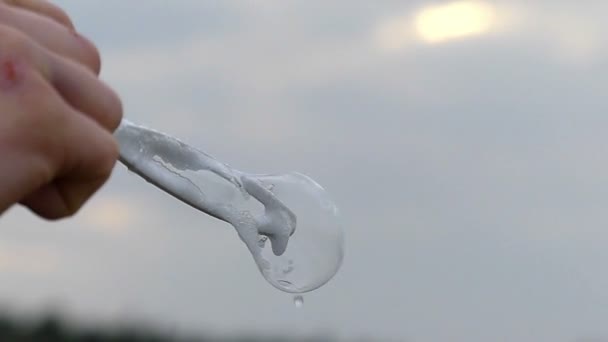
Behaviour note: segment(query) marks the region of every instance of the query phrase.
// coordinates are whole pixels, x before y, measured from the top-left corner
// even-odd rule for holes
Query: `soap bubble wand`
[[[342,263],[344,246],[343,232],[338,219],[338,210],[326,191],[312,179],[300,173],[274,174],[249,174],[235,169],[205,153],[169,135],[137,125],[124,118],[115,133],[120,147],[120,161],[136,174],[181,201],[207,214],[231,224],[249,250],[264,278],[275,287],[288,293],[302,293],[314,290],[325,284],[336,274]]]

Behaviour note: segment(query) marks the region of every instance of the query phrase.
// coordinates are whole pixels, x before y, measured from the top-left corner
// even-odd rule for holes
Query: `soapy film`
[[[191,206],[232,225],[249,250],[263,276],[275,287],[286,292],[301,293],[314,290],[329,281],[340,267],[343,255],[343,236],[338,221],[338,211],[322,187],[306,176],[298,173],[279,175],[250,175],[231,168],[205,153],[161,132],[138,126],[124,120],[115,133],[120,145],[121,162],[148,181]]]

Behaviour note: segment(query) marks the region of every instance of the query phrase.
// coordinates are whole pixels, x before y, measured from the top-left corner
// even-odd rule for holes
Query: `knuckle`
[[[67,115],[66,107],[57,94],[53,90],[51,86],[41,77],[30,77],[25,83],[25,91],[20,93],[21,99],[19,100],[30,118],[42,124],[40,125],[54,127],[60,125],[65,122]]]
[[[73,22],[72,21],[69,15],[62,9],[58,7],[54,6],[53,9],[53,15],[52,13],[53,19],[54,19],[61,24],[69,28],[74,28]]]
[[[65,204],[65,211],[56,219],[70,218],[76,215],[83,205],[84,203],[73,201],[67,201]]]
[[[24,98],[22,102],[24,106],[39,110],[42,109],[46,112],[52,111],[57,105],[52,102],[56,102],[57,96],[52,90],[51,85],[43,77],[30,69],[26,71],[30,74],[25,77],[24,84],[24,91],[19,94]]]
[[[99,152],[99,166],[100,178],[107,179],[112,172],[117,161],[119,156],[119,147],[117,142],[115,138],[110,134],[108,134],[108,137],[101,148]]]
[[[62,208],[54,212],[52,216],[48,217],[48,219],[55,221],[67,218],[73,217],[79,211],[83,204],[79,200],[74,198],[70,196],[62,197]]]
[[[2,0],[2,4],[5,5],[12,6],[20,8],[37,12],[42,15],[46,16],[67,27],[73,28],[73,23],[71,19],[67,13],[60,7],[48,1],[36,1],[36,2],[29,0]]]
[[[122,102],[119,96],[114,91],[110,89],[110,94],[108,100],[108,108],[107,112],[108,122],[108,128],[113,132],[119,125],[122,119],[123,115],[123,107]]]
[[[73,33],[77,36],[84,42],[83,47],[83,59],[84,64],[88,66],[95,74],[99,75],[101,68],[101,56],[99,50],[96,45],[86,38],[77,33],[74,30]]]
[[[91,47],[89,53],[89,65],[95,74],[99,75],[101,71],[101,57],[99,51],[96,47]]]
[[[26,36],[15,30],[9,27],[4,25],[0,25],[0,52],[4,55],[9,55],[17,57],[30,57],[30,45],[28,41]]]
[[[23,111],[20,117],[20,124],[26,132],[28,138],[26,141],[28,146],[23,146],[29,149],[32,153],[43,157],[50,169],[51,174],[57,173],[61,168],[63,162],[66,158],[66,150],[63,143],[62,136],[60,132],[68,126],[70,120],[69,113],[57,98],[57,96],[40,80],[32,80],[27,86],[27,91],[23,93],[20,103],[22,104]]]
[[[52,212],[46,213],[42,216],[46,219],[50,221],[59,221],[68,218],[72,217],[78,212],[78,208],[74,208],[71,203],[67,202],[65,202],[60,205],[64,206],[62,208]]]

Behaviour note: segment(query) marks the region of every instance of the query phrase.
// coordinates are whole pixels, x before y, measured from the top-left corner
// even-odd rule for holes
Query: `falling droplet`
[[[294,297],[294,304],[296,308],[301,308],[303,306],[304,302],[303,297],[299,295]]]

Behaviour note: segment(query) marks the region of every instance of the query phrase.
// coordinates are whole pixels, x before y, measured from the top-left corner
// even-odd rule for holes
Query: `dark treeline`
[[[218,342],[274,342],[291,341],[298,342],[335,341],[330,338],[319,336],[298,339],[276,336],[239,336],[223,337],[213,336],[177,337],[148,327],[138,326],[123,326],[116,328],[79,328],[64,322],[59,317],[52,315],[36,320],[23,320],[4,314],[0,314],[0,342],[170,342],[205,342],[209,341]]]

